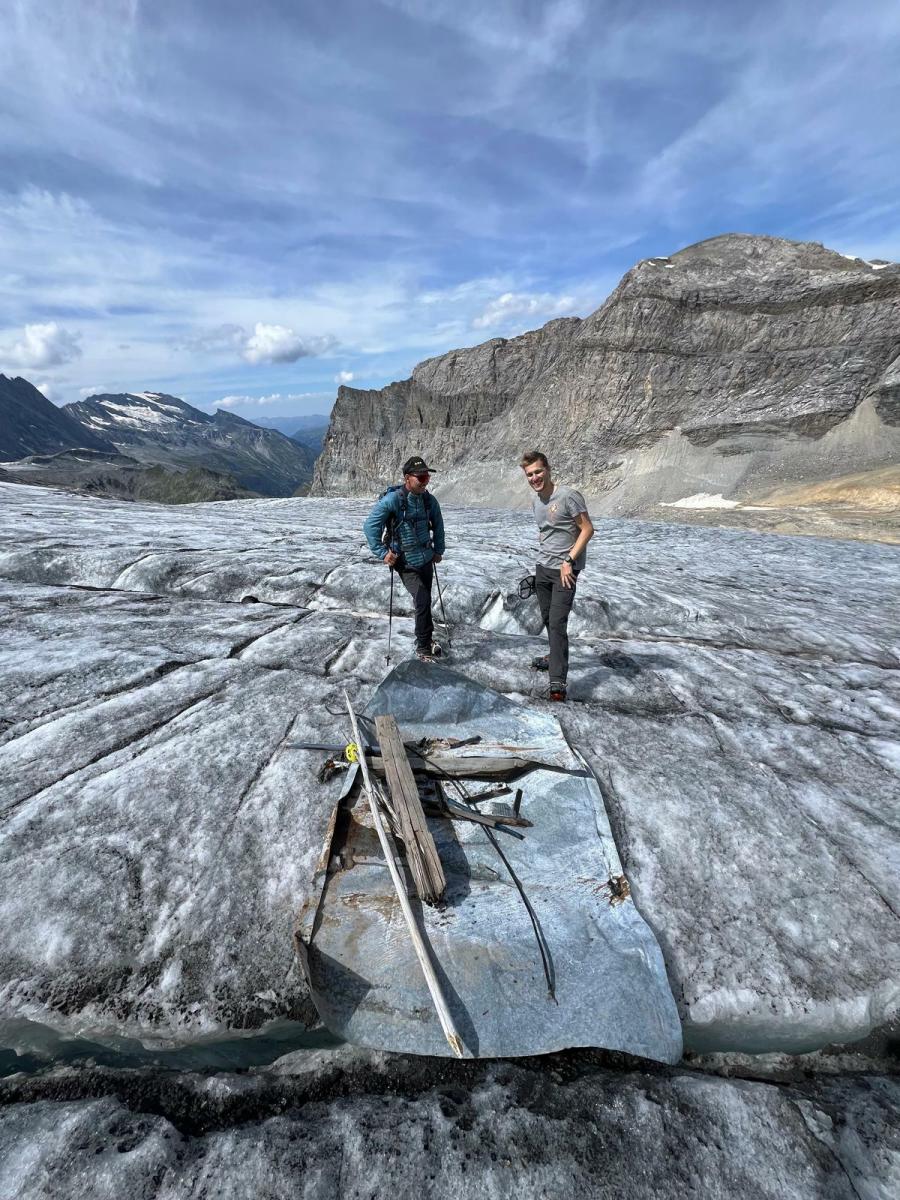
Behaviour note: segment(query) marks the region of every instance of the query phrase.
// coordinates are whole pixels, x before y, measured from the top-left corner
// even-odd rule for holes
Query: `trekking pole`
[[[394,568],[392,564],[390,567],[390,591],[389,614],[389,630],[388,645],[386,657],[386,664],[389,665],[391,660],[391,646],[392,624],[394,584]]]
[[[447,632],[447,637],[448,649],[452,650],[452,641],[450,631],[449,623],[447,622],[441,587],[438,575],[437,564],[433,564],[434,576],[438,591],[443,624]]]

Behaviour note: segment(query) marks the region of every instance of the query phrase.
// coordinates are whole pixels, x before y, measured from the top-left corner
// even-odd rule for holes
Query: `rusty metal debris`
[[[296,943],[314,1001],[327,1028],[347,1041],[384,1050],[429,1055],[454,1053],[436,1014],[401,914],[401,903],[410,904],[460,1038],[472,1055],[498,1057],[547,1053],[567,1047],[598,1046],[672,1063],[681,1056],[680,1024],[658,944],[634,904],[618,855],[598,782],[584,760],[566,740],[556,717],[513,701],[444,666],[409,661],[394,669],[376,689],[359,720],[366,755],[347,772],[307,904],[300,912]],[[460,771],[466,758],[528,759],[515,795],[504,804],[496,788],[460,783],[463,796],[437,772],[416,774],[419,791],[447,884],[441,907],[420,903],[405,856],[389,833],[389,851],[383,850],[359,782],[365,765],[373,794],[384,794],[384,782],[372,774],[376,716],[389,713],[396,719],[406,745],[451,734],[462,742],[479,736],[480,742],[433,752],[454,759]],[[503,837],[502,854],[522,886],[537,921],[548,963],[542,962],[529,913],[494,843]],[[440,791],[452,788],[451,800],[467,813],[466,820],[431,815]],[[526,813],[532,827],[502,825],[503,819]],[[547,964],[557,1004],[548,1003]],[[393,871],[402,880],[398,891],[388,877]],[[500,825],[477,823],[478,814]],[[327,786],[340,789],[337,776]]]
[[[609,901],[611,905],[621,904],[630,897],[631,893],[630,885],[624,874],[610,877],[607,885],[609,890]]]

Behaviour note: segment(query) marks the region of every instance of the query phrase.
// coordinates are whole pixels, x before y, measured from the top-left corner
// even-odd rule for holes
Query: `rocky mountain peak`
[[[98,430],[83,426],[67,412],[51,403],[40,391],[24,378],[18,377],[10,378],[0,373],[0,461],[14,461],[32,454],[45,454],[73,448],[86,448],[111,452],[115,448]]]
[[[851,270],[855,265],[868,265],[859,260],[827,248],[820,243],[793,241],[773,236],[737,233],[728,233],[703,240],[674,253],[669,261],[676,265],[723,272],[729,276],[744,273],[763,273],[786,268],[799,271]]]
[[[900,458],[900,266],[852,258],[817,244],[732,232],[635,265],[603,305],[588,317],[557,320],[513,339],[495,339],[423,361],[409,378],[375,392],[341,388],[313,484],[314,494],[369,494],[391,477],[411,445],[441,465],[437,494],[466,503],[523,504],[517,457],[526,444],[544,448],[562,481],[577,482],[594,500],[595,511],[634,512],[704,492],[745,499],[775,485],[826,478],[847,469],[848,458],[858,470],[877,469]]]
[[[217,409],[211,419],[216,423],[222,426],[228,426],[257,429],[261,429],[262,427],[236,414],[224,409]]]
[[[156,392],[97,394],[66,406],[67,411],[84,425],[110,434],[114,431],[118,437],[183,425],[201,426],[210,422],[213,418],[176,397]]]

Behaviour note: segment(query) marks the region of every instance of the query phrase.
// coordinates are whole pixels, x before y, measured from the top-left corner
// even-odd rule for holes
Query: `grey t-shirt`
[[[537,560],[541,565],[558,569],[578,537],[579,529],[574,519],[577,514],[588,512],[585,502],[580,493],[565,485],[557,485],[545,504],[538,495],[534,495],[532,501],[533,512],[537,523],[540,543]],[[576,559],[574,570],[583,570],[586,560],[586,549]]]

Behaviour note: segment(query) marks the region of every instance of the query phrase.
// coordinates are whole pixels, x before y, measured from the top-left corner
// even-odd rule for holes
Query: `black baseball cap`
[[[417,474],[423,472],[431,472],[431,468],[427,465],[421,456],[415,455],[407,459],[401,469],[403,474]]]

